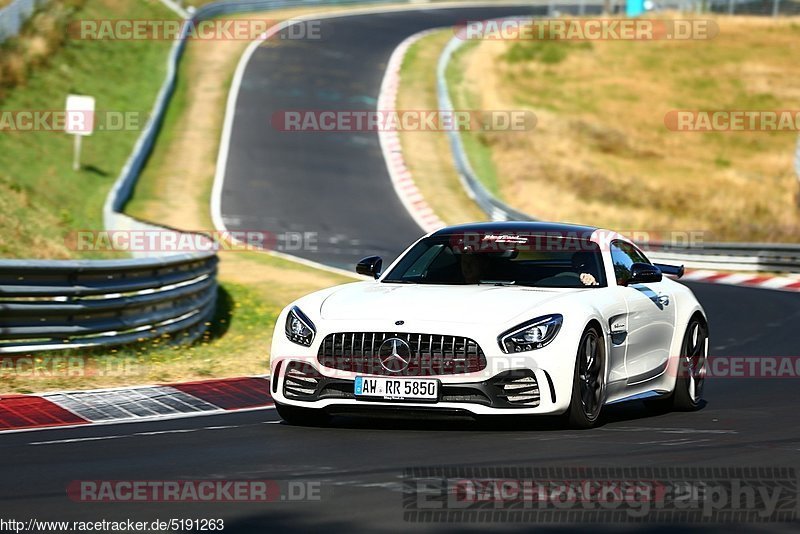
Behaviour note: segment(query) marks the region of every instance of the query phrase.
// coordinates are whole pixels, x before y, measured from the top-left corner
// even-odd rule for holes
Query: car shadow
[[[371,417],[367,416],[341,415],[334,416],[327,426],[333,428],[343,429],[454,432],[466,431],[473,432],[494,432],[519,431],[534,432],[575,431],[566,424],[563,416],[489,416],[476,418],[469,416],[448,416],[411,414],[395,413]],[[647,406],[641,401],[632,401],[627,403],[605,407],[600,419],[595,429],[608,425],[633,421],[646,421],[676,413],[668,410],[660,410]],[[704,400],[700,410],[707,404]]]

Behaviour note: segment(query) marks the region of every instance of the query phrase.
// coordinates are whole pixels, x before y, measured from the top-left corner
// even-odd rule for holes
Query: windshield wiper
[[[502,286],[508,286],[515,285],[517,281],[509,280],[479,280],[479,284]]]

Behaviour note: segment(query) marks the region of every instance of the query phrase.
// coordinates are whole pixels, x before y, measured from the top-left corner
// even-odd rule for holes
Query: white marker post
[[[80,168],[80,163],[81,141],[83,136],[92,136],[94,125],[95,99],[91,96],[73,95],[68,95],[66,103],[66,121],[65,132],[74,135],[74,145],[73,170],[78,171]]]

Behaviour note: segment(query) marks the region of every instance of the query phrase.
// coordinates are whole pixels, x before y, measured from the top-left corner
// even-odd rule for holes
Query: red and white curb
[[[800,277],[788,276],[766,275],[760,275],[749,273],[738,273],[722,272],[710,270],[687,270],[685,275],[680,280],[687,281],[728,285],[787,291],[800,292]]]
[[[427,233],[437,230],[445,226],[444,222],[438,217],[426,201],[414,181],[412,174],[403,157],[399,134],[397,131],[386,131],[382,129],[379,132],[379,139],[385,162],[394,188],[398,196],[412,217],[423,230]],[[384,77],[382,82],[377,104],[377,110],[392,115],[396,110],[397,95],[400,83],[400,72],[404,58],[410,46],[420,39],[437,31],[437,29],[423,31],[413,35],[403,41],[393,52],[388,62]]]
[[[0,432],[16,431],[58,427],[67,427],[94,424],[107,424],[159,419],[187,417],[266,408],[274,406],[270,392],[269,377],[242,377],[163,385],[50,393],[38,395],[0,395]]]

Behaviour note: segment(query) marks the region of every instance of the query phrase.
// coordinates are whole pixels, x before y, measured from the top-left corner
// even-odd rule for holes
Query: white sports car
[[[572,427],[593,427],[605,405],[637,399],[662,407],[691,410],[701,406],[709,327],[702,307],[688,288],[661,274],[682,275],[684,268],[651,263],[633,243],[615,232],[582,226],[531,222],[475,223],[445,228],[419,239],[383,272],[380,257],[367,257],[357,265],[358,273],[376,278],[317,291],[285,307],[278,319],[271,352],[271,390],[280,416],[290,424],[323,424],[334,414],[381,415],[385,410],[470,415],[562,415]]]

